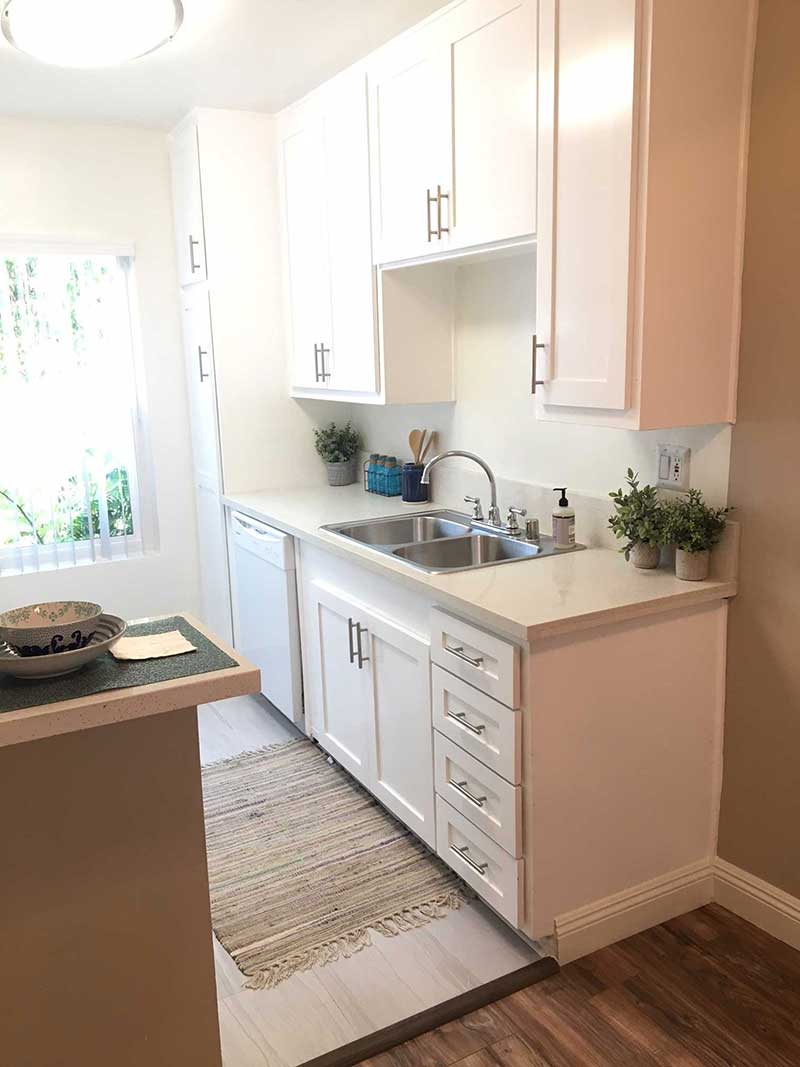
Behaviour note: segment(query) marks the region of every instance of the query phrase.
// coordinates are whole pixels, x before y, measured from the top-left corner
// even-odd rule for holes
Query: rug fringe
[[[209,763],[202,764],[202,771],[224,767],[235,767],[248,758],[267,753],[298,744],[307,743],[308,738],[301,738],[292,738],[286,741],[281,741],[257,748],[240,752],[232,756],[223,758]]]
[[[245,988],[253,990],[271,989],[295,974],[350,957],[372,945],[372,930],[386,937],[393,937],[405,932],[423,927],[452,911],[460,909],[463,904],[472,900],[474,895],[466,887],[456,886],[447,892],[425,903],[388,915],[366,927],[359,928],[330,941],[277,961],[266,968],[255,970],[243,968],[237,961],[237,966],[247,978]]]

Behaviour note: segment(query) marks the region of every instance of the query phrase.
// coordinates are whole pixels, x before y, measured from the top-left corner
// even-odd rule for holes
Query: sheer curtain
[[[0,572],[15,573],[123,557],[142,552],[136,454],[137,393],[134,370],[128,278],[131,262],[128,257],[11,251],[0,246]]]

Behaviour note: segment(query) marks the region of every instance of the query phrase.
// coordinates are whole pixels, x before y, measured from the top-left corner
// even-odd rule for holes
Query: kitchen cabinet
[[[648,429],[733,421],[735,406],[748,115],[755,18],[753,0],[698,0],[540,0],[536,336],[533,340],[533,378],[538,418]]]
[[[201,618],[211,632],[229,644],[233,644],[229,568],[225,513],[220,494],[213,489],[201,484],[196,484],[196,502],[201,604]]]
[[[313,579],[307,589],[310,618],[305,619],[304,639],[316,677],[310,696],[317,704],[313,712],[314,734],[326,750],[431,847],[435,847],[435,828],[429,642],[404,626],[368,609],[352,596]]]
[[[279,161],[283,194],[292,381],[295,387],[367,392],[376,391],[375,273],[371,261],[366,96],[365,74],[357,72],[336,80],[323,91],[281,116],[279,139]]]
[[[208,285],[197,285],[182,290],[183,310],[183,332],[189,393],[194,467],[196,480],[209,489],[222,490],[218,442],[216,381]]]
[[[205,239],[198,140],[196,126],[192,125],[182,129],[172,142],[171,152],[174,213],[178,269],[180,284],[184,286],[207,280]]]
[[[535,230],[536,140],[536,0],[464,0],[381,51],[370,66],[375,262],[386,263],[531,238]]]
[[[401,279],[387,278],[373,264],[371,227],[366,72],[359,67],[345,73],[278,117],[277,145],[284,255],[286,328],[291,394],[297,396],[369,403],[408,403],[441,402],[453,399],[452,353],[453,321],[453,286],[451,272],[442,268],[413,271]]]

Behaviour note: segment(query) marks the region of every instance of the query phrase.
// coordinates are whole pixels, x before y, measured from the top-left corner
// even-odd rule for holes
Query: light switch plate
[[[690,469],[691,449],[683,446],[668,444],[658,444],[657,449],[657,487],[682,492],[688,491],[690,487]]]

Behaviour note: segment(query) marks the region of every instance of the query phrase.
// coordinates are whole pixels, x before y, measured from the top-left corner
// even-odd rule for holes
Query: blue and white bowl
[[[50,655],[85,648],[91,640],[102,614],[102,607],[96,603],[77,601],[61,601],[36,604],[13,609],[0,614],[0,641],[4,641],[14,652],[23,657]]]

